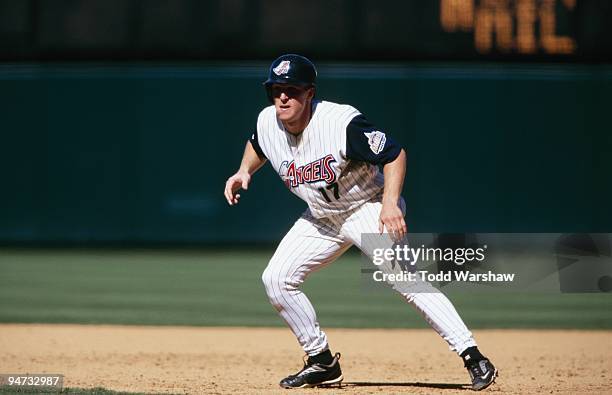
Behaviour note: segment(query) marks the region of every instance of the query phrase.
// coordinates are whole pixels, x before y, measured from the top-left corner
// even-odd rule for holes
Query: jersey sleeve
[[[260,144],[259,144],[257,131],[255,131],[251,136],[249,139],[254,149],[260,158],[266,158],[266,156],[261,148]]]
[[[362,114],[354,117],[347,126],[346,131],[346,155],[349,159],[366,162],[376,165],[382,165],[391,162],[397,158],[401,151],[402,147],[391,138],[371,124]]]

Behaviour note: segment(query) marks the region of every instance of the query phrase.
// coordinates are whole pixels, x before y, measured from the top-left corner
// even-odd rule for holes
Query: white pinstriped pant
[[[327,337],[320,327],[313,306],[300,287],[309,274],[330,264],[354,244],[365,252],[361,245],[361,233],[378,233],[378,219],[382,205],[378,197],[355,209],[337,216],[320,219],[315,219],[308,210],[299,218],[280,243],[263,274],[262,279],[270,301],[291,329],[305,352],[312,356],[328,349]],[[445,295],[432,289],[432,292],[413,292],[398,290],[406,300],[416,308],[433,328],[449,345],[450,349],[459,354],[469,347],[476,345],[471,333],[461,319],[452,304]]]

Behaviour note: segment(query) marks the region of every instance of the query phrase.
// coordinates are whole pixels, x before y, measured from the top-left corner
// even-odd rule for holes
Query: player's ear
[[[315,91],[315,86],[311,86],[308,90],[308,99],[312,100],[314,97],[316,92]]]

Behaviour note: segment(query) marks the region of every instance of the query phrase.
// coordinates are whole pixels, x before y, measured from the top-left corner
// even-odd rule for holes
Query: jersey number
[[[331,202],[332,200],[326,191],[326,189],[332,191],[333,191],[333,197],[336,201],[340,198],[339,193],[339,189],[338,184],[339,183],[335,182],[325,187],[321,187],[317,189],[320,191],[324,198],[327,202]]]

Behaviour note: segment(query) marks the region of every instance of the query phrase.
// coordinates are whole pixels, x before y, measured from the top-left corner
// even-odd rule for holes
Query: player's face
[[[278,119],[287,124],[300,123],[307,122],[310,116],[309,107],[311,101],[314,94],[314,89],[290,85],[279,84],[272,86],[272,94]]]

